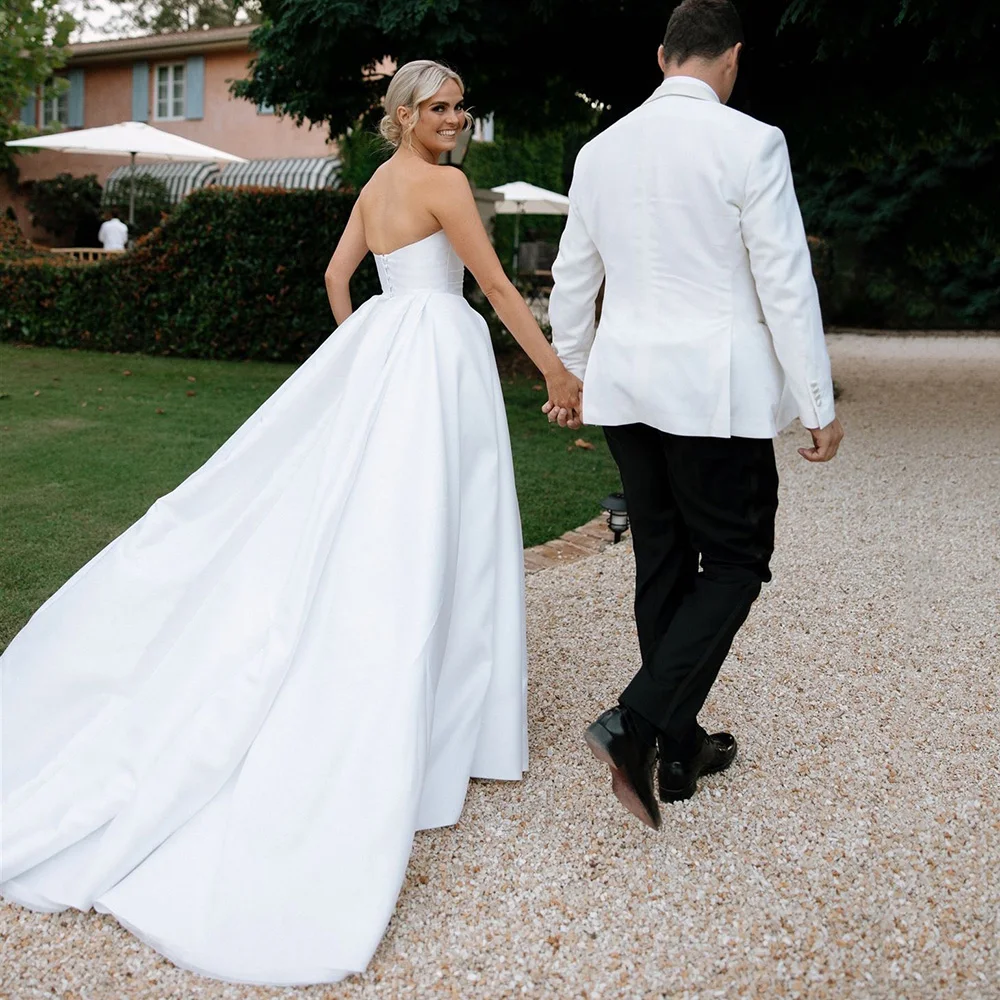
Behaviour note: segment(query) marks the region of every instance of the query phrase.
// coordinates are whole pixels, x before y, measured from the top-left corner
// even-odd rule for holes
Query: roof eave
[[[125,39],[114,39],[71,46],[67,66],[71,68],[92,65],[129,61],[146,57],[158,59],[214,52],[249,50],[249,37],[256,25],[241,25],[236,27]]]

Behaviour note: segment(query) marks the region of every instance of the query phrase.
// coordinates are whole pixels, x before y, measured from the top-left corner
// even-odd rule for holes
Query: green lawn
[[[72,573],[203,462],[293,370],[293,365],[198,361],[0,345],[0,648],[4,647],[32,613]],[[540,543],[582,523],[599,513],[599,498],[619,486],[617,473],[598,428],[572,432],[550,427],[538,410],[545,397],[535,380],[515,376],[504,383],[526,546]],[[580,435],[595,446],[592,451],[573,446]]]

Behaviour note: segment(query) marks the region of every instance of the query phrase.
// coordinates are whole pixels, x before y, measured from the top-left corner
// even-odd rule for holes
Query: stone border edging
[[[525,573],[530,574],[559,565],[563,565],[577,561],[602,551],[614,542],[604,516],[600,516],[575,529],[567,532],[557,538],[524,551]]]

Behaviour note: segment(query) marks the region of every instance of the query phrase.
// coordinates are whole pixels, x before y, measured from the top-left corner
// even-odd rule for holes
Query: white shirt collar
[[[663,83],[656,89],[647,101],[652,101],[667,96],[682,96],[714,101],[721,104],[719,97],[712,87],[704,81],[697,78],[688,76],[674,75],[664,79]]]

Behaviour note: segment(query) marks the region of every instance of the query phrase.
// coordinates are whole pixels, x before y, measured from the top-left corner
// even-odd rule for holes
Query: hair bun
[[[387,114],[381,120],[378,127],[378,131],[384,140],[394,147],[398,147],[401,141],[402,135],[402,127]]]

